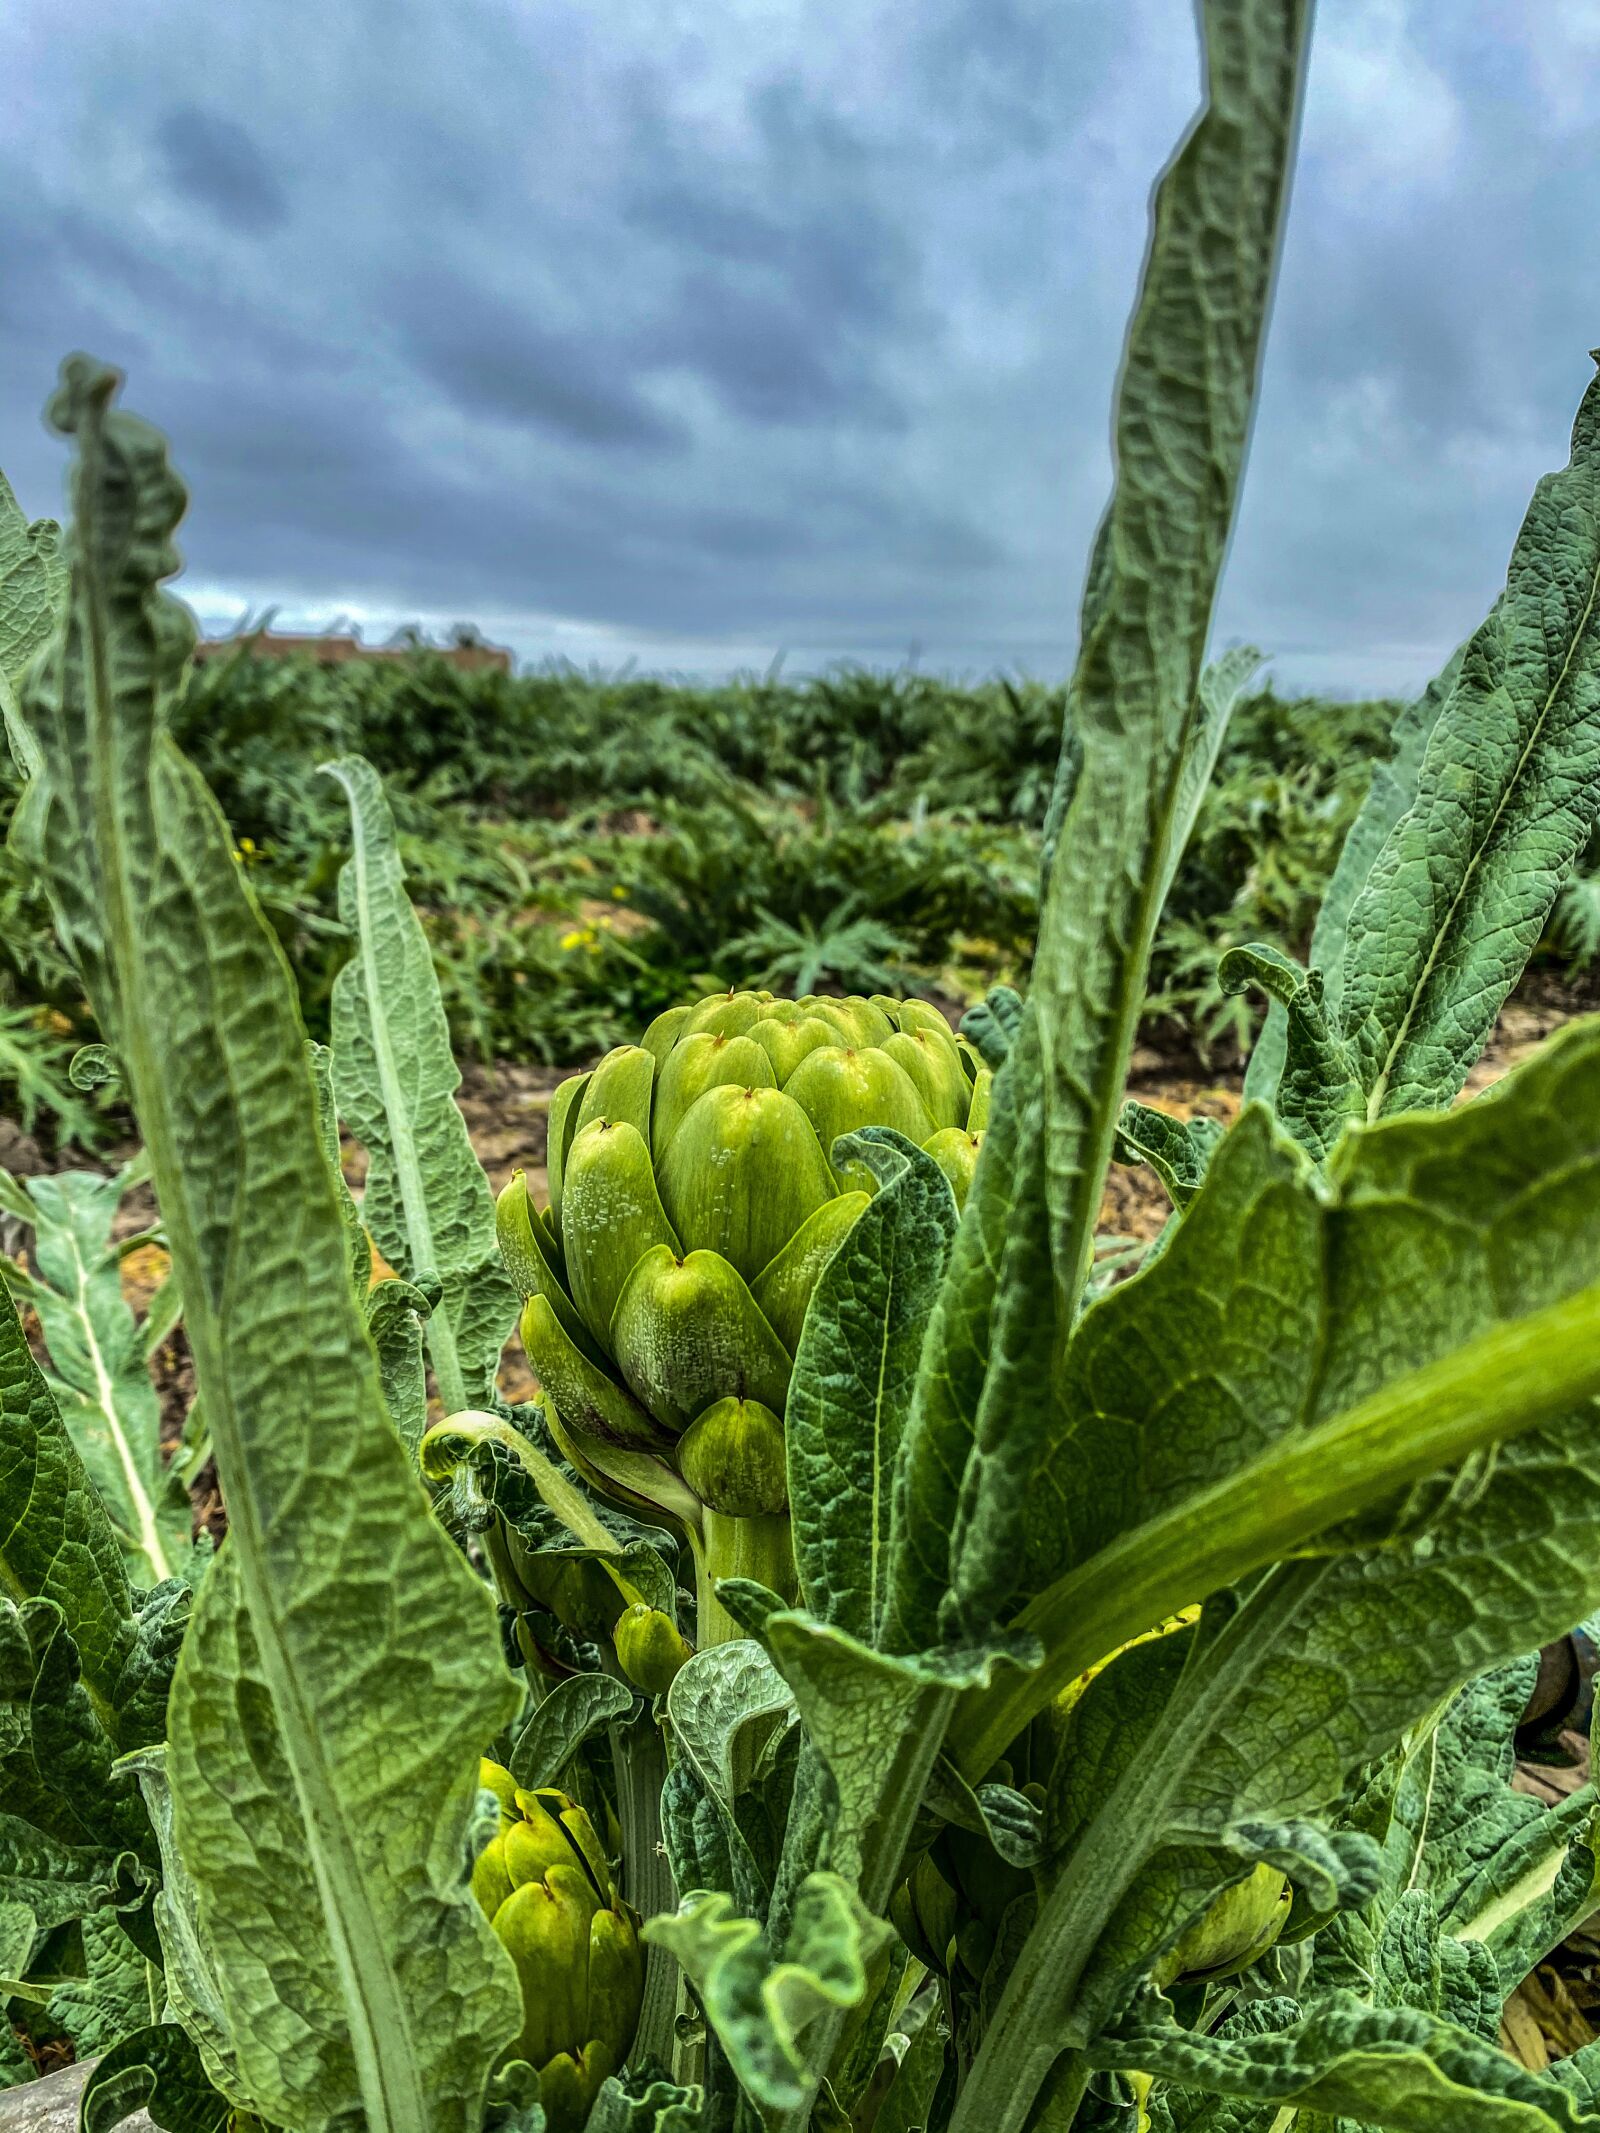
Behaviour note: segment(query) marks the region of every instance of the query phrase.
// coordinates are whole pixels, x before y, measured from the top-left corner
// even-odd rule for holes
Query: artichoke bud
[[[647,1141],[633,1124],[597,1119],[579,1129],[569,1155],[564,1182],[564,1220],[568,1241],[567,1266],[573,1300],[590,1333],[604,1343],[615,1306],[632,1268],[650,1247],[663,1243],[676,1251],[679,1243],[658,1194]]]
[[[941,1130],[926,1143],[925,1151],[937,1164],[951,1186],[958,1212],[964,1208],[976,1169],[982,1137],[956,1125]]]
[[[919,1093],[936,1129],[963,1124],[970,1108],[970,1087],[960,1060],[948,1035],[939,1038],[923,1028],[912,1032],[895,1032],[881,1047],[883,1054],[902,1066]]]
[[[679,1469],[694,1492],[715,1511],[743,1519],[782,1512],[787,1503],[785,1446],[782,1426],[776,1414],[757,1400],[729,1397],[716,1402],[695,1420],[678,1444]]]
[[[604,2080],[622,2065],[633,2042],[643,1991],[643,1957],[634,1916],[623,1902],[585,1811],[555,1789],[532,1792],[515,1788],[509,1773],[487,1764],[496,1777],[484,1781],[503,1803],[509,1789],[516,1810],[474,1869],[473,1890],[516,1967],[523,2000],[523,2027],[507,2056],[528,2060],[536,2069],[550,2133],[578,2133]]]
[[[785,1403],[791,1366],[789,1356],[765,1319],[736,1269],[714,1251],[696,1250],[681,1258],[660,1246],[639,1260],[617,1305],[611,1339],[628,1386],[645,1409],[678,1433],[706,1408],[729,1394],[746,1394],[779,1412]]]
[[[612,1637],[619,1664],[630,1682],[648,1696],[664,1694],[692,1651],[669,1616],[641,1601],[625,1609],[614,1624]]]
[[[920,1146],[932,1137],[936,1127],[921,1096],[903,1066],[881,1049],[837,1046],[812,1050],[794,1071],[783,1093],[807,1115],[822,1149],[830,1153],[837,1138],[873,1124],[895,1128]],[[838,1189],[848,1189],[862,1181],[870,1191],[877,1183],[869,1174],[862,1180],[840,1174]]]
[[[769,997],[755,992],[730,990],[701,1002],[690,1010],[678,1032],[678,1042],[697,1034],[706,1033],[731,1037],[744,1034],[764,1013],[770,1002]]]
[[[865,1126],[890,1127],[933,1154],[960,1202],[971,1174],[985,1098],[974,1062],[929,1003],[860,998],[779,1000],[761,989],[723,993],[658,1015],[639,1044],[616,1047],[592,1072],[563,1082],[550,1103],[550,1211],[541,1217],[514,1180],[496,1210],[504,1260],[524,1298],[522,1337],[564,1451],[590,1479],[634,1510],[651,1503],[680,1521],[740,1517],[716,1502],[777,1500],[775,1453],[758,1477],[746,1457],[712,1460],[704,1431],[689,1454],[713,1495],[700,1498],[678,1466],[678,1440],[706,1412],[727,1401],[765,1408],[780,1436],[792,1364],[817,1282],[878,1185],[864,1164],[832,1165],[834,1143]],[[753,1514],[782,1524],[782,1510]]]
[[[666,1147],[660,1166],[661,1201],[686,1250],[709,1250],[723,1257],[749,1282],[758,1275],[806,1219],[834,1195],[834,1185],[819,1140],[803,1109],[792,1097],[772,1087],[725,1085],[708,1089],[689,1109]]]
[[[674,1047],[660,1071],[652,1124],[652,1151],[658,1161],[680,1122],[701,1095],[711,1088],[730,1085],[745,1087],[775,1087],[778,1081],[767,1049],[747,1036],[730,1036],[700,1032],[688,1037]]]
[[[1161,1982],[1208,1982],[1228,1977],[1249,1967],[1275,1943],[1288,1917],[1293,1897],[1284,1875],[1263,1861],[1242,1881],[1223,1891],[1166,1955],[1158,1972]]]
[[[993,1070],[986,1066],[980,1066],[972,1085],[970,1104],[966,1121],[967,1131],[976,1136],[987,1129],[994,1076]]]

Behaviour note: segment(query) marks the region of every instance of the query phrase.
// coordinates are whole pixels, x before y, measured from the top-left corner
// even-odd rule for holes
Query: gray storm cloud
[[[1195,99],[1193,18],[1183,0],[994,0],[828,9],[815,0],[505,4],[293,10],[276,27],[170,0],[159,40],[104,0],[89,0],[65,38],[50,0],[17,0],[4,31],[21,87],[0,153],[0,457],[30,510],[56,508],[60,457],[36,418],[62,352],[81,345],[128,368],[128,401],[168,429],[193,493],[186,590],[213,623],[272,602],[294,619],[477,619],[522,650],[716,670],[785,650],[800,665],[836,656],[1057,673],[1070,660],[1082,563],[1108,480],[1107,409],[1153,174]],[[1560,459],[1600,328],[1595,91],[1600,88],[1600,13],[1461,0],[1356,0],[1323,14],[1250,476],[1218,630],[1262,645],[1287,681],[1356,689],[1416,684],[1489,604],[1533,480]]]

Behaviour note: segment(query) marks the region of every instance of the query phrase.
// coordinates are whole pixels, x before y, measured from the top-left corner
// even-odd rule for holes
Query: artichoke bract
[[[529,2061],[540,2075],[540,2096],[550,2133],[578,2133],[604,2080],[621,2068],[633,2043],[642,2001],[644,1965],[637,1920],[623,1901],[587,1813],[559,1790],[519,1790],[508,1770],[486,1759],[479,1780],[500,1802],[499,1830],[474,1864],[473,1892],[515,1965],[523,1998],[523,2029],[507,2055]]]
[[[650,1504],[676,1514],[719,1575],[747,1574],[783,1590],[788,1553],[783,1421],[789,1378],[809,1302],[826,1264],[867,1205],[876,1182],[865,1167],[834,1156],[840,1137],[867,1126],[893,1127],[931,1155],[963,1204],[981,1145],[992,1075],[927,1002],[872,998],[780,1000],[765,992],[735,991],[665,1012],[642,1035],[557,1088],[549,1110],[549,1208],[534,1208],[520,1173],[499,1197],[498,1224],[503,1257],[524,1298],[523,1346],[554,1410],[556,1433],[574,1465],[628,1505]],[[723,1633],[703,1589],[701,1635]]]

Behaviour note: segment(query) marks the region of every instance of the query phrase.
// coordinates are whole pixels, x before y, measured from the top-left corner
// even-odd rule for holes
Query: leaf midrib
[[[371,2133],[431,2133],[432,2120],[400,1993],[382,1933],[353,1934],[345,1924],[342,1888],[361,1886],[356,1849],[345,1827],[343,1803],[326,1761],[323,1736],[302,1698],[265,1557],[262,1511],[233,1399],[207,1284],[196,1281],[188,1320],[199,1358],[210,1354],[208,1405],[230,1495],[230,1547],[297,1791],[303,1804],[307,1854],[323,1903]],[[152,1156],[152,1175],[181,1187],[163,1211],[177,1259],[198,1271],[204,1263],[183,1180],[168,1095],[145,1011],[148,997],[143,934],[131,921],[130,855],[116,798],[122,754],[105,655],[110,636],[95,539],[97,494],[96,463],[106,452],[103,400],[86,417],[76,501],[80,538],[77,594],[83,606],[84,665],[93,750],[89,772],[97,854],[103,866],[107,934],[118,939],[118,963],[134,980],[120,1000],[132,1089],[143,1088],[147,1101],[136,1107]],[[171,738],[156,730],[145,767],[145,798],[155,839],[157,765]],[[236,1271],[231,1243],[222,1283],[224,1297],[232,1289]],[[356,1943],[370,1950],[370,1960],[357,1960]],[[339,1878],[330,1869],[327,1850],[336,1854]]]
[[[1366,1115],[1369,1122],[1381,1117],[1395,1066],[1448,937],[1483,860],[1493,844],[1506,809],[1517,792],[1532,755],[1545,730],[1553,705],[1561,694],[1591,620],[1600,591],[1600,563],[1591,571],[1588,595],[1559,672],[1548,691],[1516,765],[1497,802],[1488,827],[1464,869],[1461,881],[1429,948],[1423,967],[1368,1097]]]
[[[390,1136],[390,1148],[412,1253],[411,1279],[415,1282],[438,1280],[439,1276],[426,1185],[411,1129],[412,1122],[383,1008],[376,959],[365,816],[361,798],[339,764],[332,769],[349,796],[352,827],[352,860],[358,916],[358,938],[365,994],[366,1019]],[[446,1300],[442,1297],[424,1325],[424,1339],[435,1370],[441,1402],[448,1416],[467,1406],[465,1380]]]

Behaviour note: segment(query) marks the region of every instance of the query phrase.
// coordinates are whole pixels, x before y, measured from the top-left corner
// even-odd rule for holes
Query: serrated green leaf
[[[110,1740],[117,1742],[117,1713],[124,1670],[135,1642],[133,1597],[116,1535],[26,1341],[4,1279],[0,1277],[0,1577],[13,1599],[46,1598],[58,1607],[78,1655],[83,1685]]]
[[[1257,985],[1282,1010],[1285,1020],[1283,1065],[1273,1100],[1278,1119],[1315,1159],[1326,1155],[1349,1122],[1365,1117],[1365,1100],[1354,1057],[1325,1009],[1322,974],[1315,968],[1304,972],[1287,955],[1267,945],[1233,948],[1219,960],[1217,986],[1227,996]]]
[[[106,2053],[160,2016],[162,1996],[156,1971],[155,2006],[152,2002],[151,1967],[123,1930],[114,1912],[101,1912],[85,1918],[79,1928],[84,1956],[84,1975],[57,1986],[49,1995],[49,2014],[69,2034],[78,2058]]]
[[[587,1739],[632,1710],[637,1700],[634,1691],[614,1677],[601,1674],[577,1674],[558,1683],[535,1709],[515,1741],[509,1768],[518,1785],[531,1791],[557,1784],[568,1763]]]
[[[1039,1017],[1046,1107],[1047,1201],[1053,1265],[1068,1320],[1084,1282],[1155,930],[1193,796],[1195,737],[1211,714],[1199,688],[1212,608],[1241,474],[1296,128],[1309,9],[1295,0],[1256,0],[1206,11],[1207,105],[1158,186],[1140,299],[1129,330],[1114,421],[1115,489],[1096,544],[1067,716],[1082,757],[1061,827],[1042,915],[1030,997]]]
[[[1183,1119],[1136,1101],[1125,1101],[1119,1114],[1115,1158],[1119,1163],[1147,1165],[1155,1171],[1178,1213],[1184,1211],[1198,1192],[1211,1157],[1225,1132],[1220,1121],[1203,1115]]]
[[[1322,974],[1325,1011],[1336,1023],[1341,1021],[1344,963],[1349,915],[1391,831],[1415,801],[1424,753],[1439,717],[1460,673],[1463,645],[1422,693],[1401,711],[1391,732],[1391,755],[1374,765],[1369,790],[1347,834],[1318,910],[1307,961]],[[1248,1061],[1244,1090],[1246,1100],[1273,1101],[1283,1065],[1286,1035],[1286,1010],[1274,999]]]
[[[69,1170],[23,1183],[7,1179],[12,1204],[24,1204],[34,1231],[33,1270],[24,1293],[36,1313],[50,1359],[50,1384],[57,1406],[115,1527],[132,1578],[141,1585],[155,1585],[177,1572],[190,1553],[192,1517],[187,1493],[161,1454],[159,1401],[147,1368],[145,1343],[120,1285],[121,1250],[111,1242],[113,1223],[130,1182],[126,1171],[111,1177]]]
[[[197,2047],[178,2024],[164,2022],[147,2026],[124,2038],[98,2061],[80,2094],[79,2133],[112,2133],[112,2129],[142,2109],[166,2133],[222,2133],[229,2120],[231,2106],[209,2083]]]
[[[951,1189],[932,1159],[888,1129],[870,1128],[835,1142],[835,1163],[863,1163],[878,1180],[878,1191],[828,1263],[813,1293],[796,1356],[784,1419],[793,1546],[807,1609],[869,1643],[875,1642],[888,1599],[892,1486],[928,1319],[941,1284],[957,1220]]]
[[[808,2061],[806,2029],[819,2015],[857,2007],[867,1992],[869,1959],[889,1939],[890,1927],[866,1913],[848,1884],[833,1874],[811,1875],[797,1894],[790,1933],[781,1959],[775,1959],[757,1921],[736,1915],[729,1897],[713,1891],[687,1897],[679,1911],[645,1922],[644,1937],[674,1954],[705,2008],[707,2017],[746,2092],[767,2111],[803,2108],[820,2067]]]
[[[363,1205],[365,1223],[387,1261],[416,1286],[440,1282],[442,1294],[424,1333],[446,1414],[488,1403],[502,1349],[516,1318],[517,1297],[502,1268],[495,1233],[493,1198],[453,1094],[460,1083],[431,954],[406,892],[390,809],[375,771],[360,757],[347,757],[323,767],[344,788],[351,810],[353,852],[340,878],[340,916],[359,946],[334,983],[333,1084],[342,1118],[368,1149],[370,1164]]]
[[[0,474],[0,717],[20,772],[30,777],[37,766],[36,748],[18,713],[16,693],[29,662],[50,638],[65,598],[66,586],[59,545],[60,528],[53,520],[27,521],[4,474]]]
[[[60,934],[125,1074],[184,1294],[191,1347],[230,1514],[230,1539],[200,1589],[168,1712],[176,1827],[245,2084],[266,2117],[303,2128],[433,2129],[476,2126],[489,2061],[518,2024],[513,1974],[466,1887],[466,1830],[477,1800],[477,1754],[515,1706],[489,1597],[433,1520],[382,1405],[375,1359],[348,1277],[348,1247],[318,1136],[316,1100],[288,968],[232,857],[231,838],[213,799],[163,727],[194,634],[187,614],[156,590],[178,561],[171,540],[184,498],[156,432],[110,408],[115,375],[73,358],[51,412],[77,442],[71,600],[65,634],[31,673],[23,708],[43,755],[14,829],[50,892]]]
[[[1002,1351],[994,1323],[1002,1264],[1012,1284],[1002,1314],[1021,1337],[1023,1350],[1011,1379],[1019,1378],[1038,1343],[1052,1338],[1056,1298],[1047,1255],[1037,1250],[1044,1214],[1042,1171],[1042,1100],[1033,1017],[1019,1004],[1015,1018],[1006,1017],[1007,1046],[993,1086],[989,1124],[941,1285],[934,1299],[893,1486],[888,1598],[877,1640],[888,1650],[909,1653],[937,1642],[956,1576],[951,1540],[958,1526],[981,1542],[987,1536],[970,1497],[963,1510],[963,1485],[986,1399],[990,1416],[1000,1415],[999,1387],[989,1391],[990,1357]],[[991,1529],[995,1541],[971,1564],[974,1576],[1003,1561],[1007,1546],[998,1515]]]
[[[1497,1637],[1459,1648],[1460,1671],[1438,1681],[1442,1693],[1479,1664],[1499,1663],[1587,1612],[1587,1578],[1568,1556],[1595,1507],[1585,1474],[1573,1469],[1581,1423],[1556,1419],[1581,1399],[1599,1349],[1583,1332],[1600,1258],[1600,1025],[1574,1025],[1508,1080],[1493,1103],[1358,1131],[1344,1141],[1325,1188],[1254,1106],[1216,1152],[1204,1187],[1161,1260],[1085,1314],[1061,1372],[1053,1442],[1028,1481],[1028,1584],[1038,1595],[1017,1620],[1043,1637],[1050,1658],[1021,1694],[1024,1705],[1180,1607],[1311,1538],[1276,1528],[1279,1517],[1332,1529],[1346,1513],[1310,1500],[1346,1487],[1372,1503],[1391,1456],[1406,1467],[1405,1495],[1327,1547],[1411,1539],[1464,1509],[1478,1478],[1426,1481],[1427,1427],[1381,1420],[1389,1386],[1398,1400],[1420,1370],[1464,1381],[1432,1418],[1462,1423],[1476,1402],[1485,1446],[1520,1425],[1550,1424],[1502,1452],[1496,1503],[1535,1487],[1550,1547],[1548,1611],[1514,1607],[1529,1632],[1509,1648]],[[1260,1519],[1276,1530],[1227,1569],[1198,1559],[1211,1502],[1236,1502],[1239,1538]],[[1374,1416],[1367,1453],[1332,1451],[1358,1409]],[[957,1727],[981,1768],[1011,1735],[994,1724],[978,1747]],[[1562,1348],[1542,1315],[1571,1299],[1570,1346]],[[1141,1584],[1161,1563],[1171,1532],[1173,1580]]]
[[[1588,386],[1574,425],[1569,466],[1539,482],[1513,551],[1505,592],[1463,652],[1459,674],[1428,739],[1414,803],[1389,834],[1350,913],[1342,986],[1343,1029],[1358,1063],[1369,1117],[1448,1103],[1461,1088],[1539,936],[1559,888],[1591,831],[1600,785],[1600,378]]]
[[[1376,2009],[1342,1994],[1315,2009],[1303,2020],[1283,2029],[1204,2036],[1152,2017],[1125,2025],[1115,2041],[1098,2046],[1089,2054],[1097,2065],[1133,2065],[1189,2088],[1345,2117],[1389,2133],[1587,2133],[1600,2122],[1552,2081],[1531,2075],[1505,2055],[1448,2023],[1413,2008]]]

